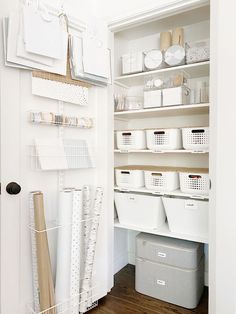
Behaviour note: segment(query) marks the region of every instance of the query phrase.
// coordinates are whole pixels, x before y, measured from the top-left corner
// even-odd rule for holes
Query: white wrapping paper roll
[[[84,274],[82,282],[80,312],[86,312],[88,307],[91,306],[92,302],[92,294],[91,290],[92,284],[92,275],[94,263],[96,244],[97,238],[97,234],[99,223],[101,212],[103,193],[103,189],[99,187],[96,189],[96,193],[94,202],[93,215],[94,215],[91,226],[91,229],[89,234],[88,247],[86,255],[85,264]]]
[[[73,193],[72,216],[72,224],[71,247],[71,263],[70,267],[71,271],[70,276],[70,294],[72,298],[72,306],[70,314],[79,314],[79,304],[80,282],[81,256],[81,230],[82,210],[83,194],[82,190],[74,190]]]
[[[59,195],[58,223],[63,226],[58,229],[57,257],[56,283],[55,287],[56,299],[56,303],[64,302],[70,298],[70,283],[71,261],[71,237],[72,233],[71,228],[72,215],[72,211],[73,191],[69,189],[67,190],[63,190]]]

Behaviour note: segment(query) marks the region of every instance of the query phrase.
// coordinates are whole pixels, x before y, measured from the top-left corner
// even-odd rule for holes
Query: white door
[[[1,211],[1,258],[0,262],[1,272],[1,314],[19,314],[32,313],[27,310],[33,298],[32,287],[32,270],[28,196],[30,191],[43,190],[45,201],[45,208],[48,220],[54,219],[58,208],[58,192],[62,185],[65,187],[72,186],[80,187],[84,184],[90,184],[93,188],[101,185],[104,189],[104,195],[102,213],[98,234],[94,271],[95,283],[98,287],[97,294],[98,299],[106,295],[113,285],[112,253],[112,224],[113,216],[111,196],[112,192],[112,176],[108,171],[109,160],[108,156],[112,141],[112,134],[107,133],[108,125],[112,119],[108,119],[109,109],[107,98],[109,94],[107,88],[91,88],[89,94],[89,107],[83,108],[69,104],[63,104],[64,113],[93,117],[95,126],[90,130],[82,130],[70,128],[61,130],[54,126],[33,125],[29,121],[29,110],[36,110],[57,112],[61,106],[58,101],[33,96],[31,92],[31,72],[4,66],[3,52],[0,48],[0,69],[1,117],[0,121],[1,131],[0,159],[1,165],[1,197],[0,201]],[[30,148],[35,138],[56,138],[60,136],[76,139],[86,139],[92,146],[97,167],[91,169],[70,171],[62,173],[56,171],[48,172],[37,171],[32,165],[30,154]],[[1,2],[0,18],[8,15],[11,9],[15,9],[18,4],[16,0],[5,0]],[[55,251],[56,234],[52,231],[48,237],[51,242],[52,262],[55,265],[56,249]],[[13,189],[6,192],[6,187],[10,182],[15,182],[22,188],[18,194],[8,194],[17,192],[17,184],[9,187]],[[0,34],[1,49],[2,47],[2,28]],[[53,267],[55,277],[55,266]]]

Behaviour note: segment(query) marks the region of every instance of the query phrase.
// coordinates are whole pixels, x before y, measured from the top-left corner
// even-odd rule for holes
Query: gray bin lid
[[[183,240],[172,238],[165,237],[149,234],[144,233],[140,233],[136,238],[136,257],[141,258],[160,263],[177,267],[189,269],[196,269],[198,266],[202,256],[204,255],[204,246],[200,243]]]

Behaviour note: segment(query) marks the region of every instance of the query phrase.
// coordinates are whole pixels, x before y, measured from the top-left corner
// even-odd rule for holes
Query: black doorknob
[[[15,182],[11,182],[6,186],[6,190],[8,194],[14,195],[19,194],[21,190],[21,186]]]

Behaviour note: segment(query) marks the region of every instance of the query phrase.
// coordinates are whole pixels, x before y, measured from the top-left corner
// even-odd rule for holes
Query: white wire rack
[[[67,115],[56,113],[50,112],[34,111],[30,111],[29,116],[29,121],[32,123],[37,124],[48,125],[61,126],[77,128],[82,129],[89,129],[93,127],[94,123],[92,118],[90,117],[69,116]]]
[[[62,314],[71,314],[71,312],[74,308],[78,308],[78,306],[83,305],[83,303],[87,302],[91,300],[90,304],[84,312],[80,312],[77,314],[82,313],[80,314],[85,313],[98,306],[98,300],[95,299],[98,297],[98,293],[95,291],[99,291],[97,286],[93,286],[92,288],[88,289],[88,290],[74,296],[45,310],[39,312],[34,310],[34,302],[31,302],[31,303],[27,305],[27,314],[55,314],[53,313]],[[87,297],[86,300],[81,301],[83,298],[84,293]]]
[[[30,163],[31,169],[36,170],[48,171],[53,170],[81,169],[88,168],[95,168],[94,157],[92,151],[85,140],[63,140],[63,146],[62,144],[59,150],[57,145],[30,145],[29,148]]]

